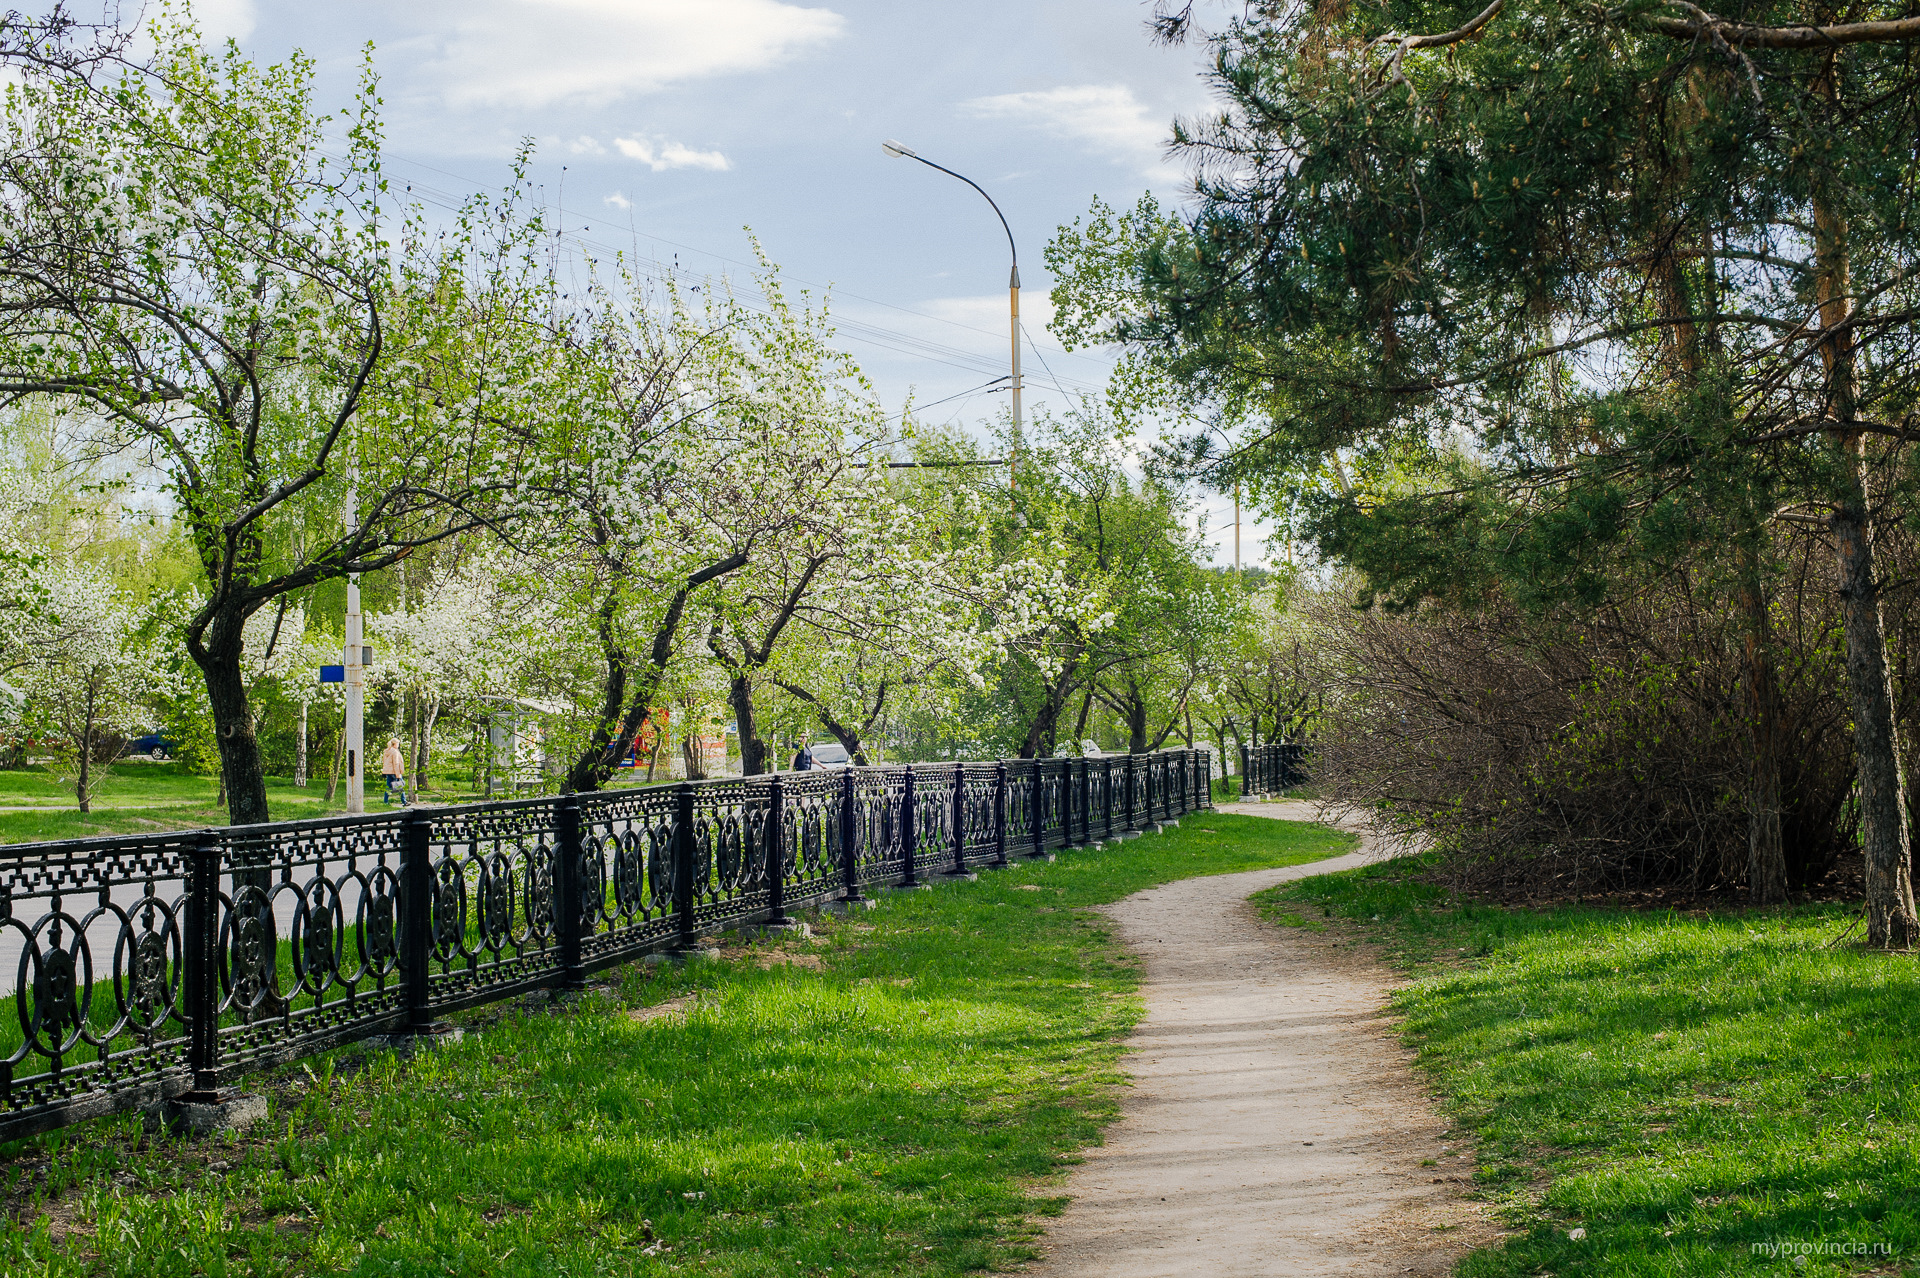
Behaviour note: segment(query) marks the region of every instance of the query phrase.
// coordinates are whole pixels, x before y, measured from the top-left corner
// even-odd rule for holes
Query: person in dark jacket
[[[811,770],[813,766],[813,759],[811,746],[803,746],[794,758],[792,766],[794,770],[800,771]]]

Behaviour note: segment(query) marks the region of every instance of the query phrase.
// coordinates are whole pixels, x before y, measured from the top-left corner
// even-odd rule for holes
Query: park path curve
[[[1107,908],[1121,940],[1144,958],[1145,1017],[1133,1034],[1122,1117],[1068,1178],[1069,1208],[1046,1227],[1038,1278],[1248,1278],[1289,1275],[1447,1275],[1458,1256],[1496,1236],[1476,1206],[1461,1197],[1472,1166],[1465,1147],[1442,1140],[1448,1130],[1380,1013],[1393,979],[1370,956],[1320,935],[1261,922],[1246,897],[1273,884],[1365,864],[1379,853],[1365,836],[1357,852],[1309,865],[1184,880],[1136,894]],[[1312,804],[1225,804],[1220,810],[1303,821],[1316,819]],[[1194,813],[1184,823],[1205,828],[1207,813]]]

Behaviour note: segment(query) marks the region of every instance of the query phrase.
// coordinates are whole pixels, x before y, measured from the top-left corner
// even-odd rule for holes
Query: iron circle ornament
[[[467,916],[467,884],[461,865],[451,858],[444,858],[434,865],[434,879],[429,900],[429,929],[435,957],[446,963],[464,951]]]
[[[381,864],[365,877],[356,910],[356,929],[363,974],[384,977],[396,969],[398,956],[397,909],[398,878],[389,867]]]
[[[228,903],[220,939],[223,985],[235,1010],[248,1017],[273,1012],[276,979],[277,937],[271,904],[265,892],[250,884],[240,889]]]
[[[511,861],[506,855],[496,852],[481,859],[477,891],[477,905],[483,947],[497,951],[511,944],[514,915],[514,881]]]
[[[624,918],[639,915],[646,909],[645,883],[648,839],[642,831],[631,827],[617,838],[614,859],[613,892],[616,909]]]
[[[71,1052],[79,1045],[90,1006],[93,981],[92,956],[83,927],[72,916],[56,908],[40,918],[27,933],[20,957],[14,998],[25,1048],[52,1058]]]
[[[655,910],[664,911],[672,908],[675,888],[673,851],[674,831],[670,824],[663,822],[649,828],[646,833],[647,884],[649,905]]]
[[[335,883],[324,875],[316,875],[299,891],[289,936],[296,980],[304,991],[318,998],[339,976],[340,959],[344,949],[344,912]]]
[[[127,1026],[146,1035],[160,1030],[172,1013],[179,991],[182,968],[182,937],[174,910],[154,897],[146,897],[122,922],[113,957],[113,975],[115,1000]]]

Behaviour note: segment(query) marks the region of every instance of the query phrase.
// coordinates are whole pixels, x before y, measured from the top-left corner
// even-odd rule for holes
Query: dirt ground
[[[1365,840],[1356,853],[1306,866],[1187,880],[1137,894],[1109,908],[1121,938],[1144,959],[1147,1014],[1134,1036],[1128,1069],[1134,1081],[1119,1121],[1069,1178],[1070,1207],[1045,1229],[1045,1259],[1029,1271],[1046,1278],[1234,1278],[1276,1275],[1446,1275],[1459,1255],[1499,1237],[1476,1204],[1462,1197],[1472,1170],[1466,1147],[1446,1141],[1449,1130],[1380,1013],[1393,976],[1364,953],[1319,934],[1269,926],[1260,921],[1246,897],[1276,883],[1362,864],[1376,854]],[[1223,805],[1222,810],[1286,819],[1314,820],[1311,803]],[[1182,824],[1205,825],[1205,814],[1192,814]]]

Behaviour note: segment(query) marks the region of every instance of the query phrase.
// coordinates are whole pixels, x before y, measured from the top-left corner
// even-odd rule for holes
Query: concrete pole
[[[1234,493],[1234,564],[1236,580],[1241,577],[1241,546],[1240,541],[1241,529],[1240,484],[1236,482]]]
[[[1021,366],[1021,337],[1019,311],[1020,283],[1016,260],[1013,265],[1010,276],[1011,336],[1011,387],[1013,432],[1012,455],[1009,465],[1010,483],[1017,483],[1017,468],[1019,453],[1023,443],[1022,379]]]
[[[364,813],[365,806],[364,697],[363,635],[360,593],[360,573],[348,575],[343,652],[345,683],[345,724],[346,801],[348,813]],[[347,493],[347,519],[349,527],[357,526],[357,474]]]
[[[359,574],[355,573],[348,577],[344,651],[345,678],[346,788],[347,810],[351,813],[365,812],[364,705],[364,683],[362,615],[360,609]]]

